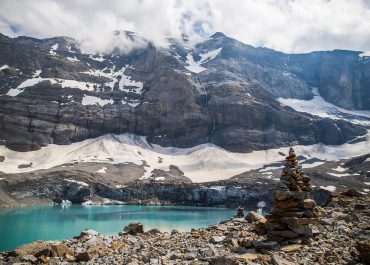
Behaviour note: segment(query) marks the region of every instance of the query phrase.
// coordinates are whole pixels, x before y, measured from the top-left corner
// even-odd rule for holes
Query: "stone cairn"
[[[303,173],[302,168],[297,159],[292,147],[289,151],[289,156],[286,157],[285,163],[280,180],[273,192],[274,200],[274,208],[266,217],[265,227],[267,231],[267,240],[279,242],[287,241],[293,243],[300,239],[312,236],[312,230],[310,225],[318,220],[318,210],[316,206],[316,202],[309,197],[311,189],[309,177]]]

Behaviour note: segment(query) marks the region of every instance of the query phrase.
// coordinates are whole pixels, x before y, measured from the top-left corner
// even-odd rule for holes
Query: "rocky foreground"
[[[232,218],[215,225],[182,233],[174,230],[170,233],[160,231],[153,229],[145,232],[141,224],[136,223],[128,225],[118,236],[110,236],[102,235],[95,231],[87,229],[74,238],[60,241],[38,241],[18,247],[13,251],[0,254],[0,264],[69,264],[164,264],[218,264],[222,265],[235,264],[277,264],[281,265],[298,264],[370,264],[370,196],[361,194],[356,189],[350,189],[340,194],[333,194],[325,206],[320,209],[320,218],[318,222],[310,225],[313,236],[308,238],[289,240],[279,243],[266,240],[265,217],[251,211],[246,218]]]

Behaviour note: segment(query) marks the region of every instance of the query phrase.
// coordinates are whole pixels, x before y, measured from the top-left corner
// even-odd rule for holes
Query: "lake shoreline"
[[[174,229],[170,232],[162,232],[155,228],[149,229],[138,224],[130,224],[118,235],[110,236],[104,235],[92,230],[84,230],[81,234],[65,240],[47,241],[38,241],[18,247],[13,251],[0,253],[0,260],[6,265],[16,262],[23,262],[27,264],[41,263],[52,264],[60,262],[70,263],[89,262],[89,264],[128,264],[132,265],[151,264],[164,264],[168,265],[181,264],[209,265],[218,264],[232,265],[254,263],[266,265],[271,264],[365,264],[362,259],[367,257],[370,242],[367,238],[370,220],[370,196],[351,197],[339,194],[333,194],[330,201],[321,210],[320,222],[313,224],[313,238],[303,238],[281,242],[267,241],[262,226],[264,217],[254,214],[250,214],[245,218],[228,218],[214,225],[193,229],[189,232],[181,232]]]

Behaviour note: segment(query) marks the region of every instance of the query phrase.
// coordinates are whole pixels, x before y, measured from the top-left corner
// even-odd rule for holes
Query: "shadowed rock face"
[[[0,35],[0,65],[11,66],[0,71],[0,140],[9,148],[21,151],[35,150],[50,143],[66,144],[109,133],[118,134],[128,132],[146,136],[150,142],[165,146],[188,147],[209,142],[230,150],[243,152],[280,146],[292,143],[311,144],[319,142],[327,144],[340,144],[366,132],[363,127],[346,122],[324,119],[297,112],[288,107],[281,106],[275,97],[291,97],[306,99],[313,97],[309,86],[316,85],[328,100],[345,107],[370,108],[370,103],[355,101],[364,99],[362,92],[369,71],[360,61],[354,66],[353,57],[359,53],[339,52],[299,55],[290,55],[246,45],[220,34],[215,34],[212,38],[198,45],[192,52],[174,41],[169,49],[154,48],[151,44],[128,54],[115,56],[106,55],[103,60],[97,60],[92,55],[82,54],[78,49],[74,40],[67,38],[56,38],[41,40],[23,37],[13,39]],[[38,70],[42,70],[40,78],[64,79],[94,83],[94,87],[89,86],[81,89],[61,85],[57,82],[44,81],[25,89],[15,97],[5,95],[32,76]],[[106,82],[113,80],[108,76],[86,74],[90,70],[100,70],[104,73],[121,70],[125,66],[124,74],[130,78],[143,83],[143,90],[139,93],[119,88],[119,82],[124,76],[117,76],[113,87],[107,87]],[[199,61],[204,52],[222,48],[218,55],[201,65],[208,69],[196,74],[187,70],[186,56],[191,52],[195,61]],[[81,105],[85,96],[93,96],[111,102],[103,106],[95,104]],[[336,74],[329,71],[332,60],[342,62],[343,67],[336,70]],[[351,81],[358,75],[356,71],[363,71],[361,82]],[[59,44],[54,55],[49,52],[54,44]],[[344,94],[338,102],[334,93]],[[336,78],[344,72],[351,77]],[[342,89],[353,92],[343,93]]]

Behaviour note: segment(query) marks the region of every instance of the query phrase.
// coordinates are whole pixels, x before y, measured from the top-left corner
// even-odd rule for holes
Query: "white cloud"
[[[129,0],[122,1],[116,0],[81,0],[77,1],[69,0],[0,0],[0,32],[9,36],[24,35],[36,37],[70,36],[78,40],[81,44],[82,49],[88,52],[108,52],[115,46],[119,46],[122,51],[127,51],[133,46],[132,42],[125,38],[118,38],[112,33],[116,30],[127,30],[137,32],[157,45],[166,45],[165,36],[181,37],[185,33],[195,42],[216,31],[220,31],[243,42],[257,46],[263,46],[287,52],[303,52],[315,50],[329,50],[337,48],[367,51],[370,50],[370,6],[367,0],[249,0]]]

